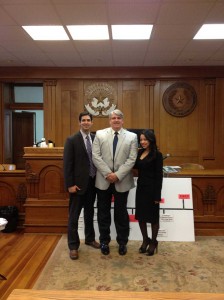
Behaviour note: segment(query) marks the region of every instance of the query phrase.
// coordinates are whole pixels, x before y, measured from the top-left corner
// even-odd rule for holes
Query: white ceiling
[[[0,0],[0,67],[15,66],[70,67],[97,67],[142,66],[224,66],[224,40],[194,40],[192,39],[203,23],[224,23],[224,0]],[[87,24],[109,24],[154,24],[150,41],[112,41],[33,41],[26,32],[22,29],[21,25],[77,25]]]

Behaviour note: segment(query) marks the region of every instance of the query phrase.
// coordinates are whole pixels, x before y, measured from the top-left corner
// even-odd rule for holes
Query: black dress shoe
[[[119,245],[119,250],[118,251],[120,255],[125,255],[127,252],[127,246],[125,245]]]
[[[100,245],[101,251],[101,253],[104,255],[108,255],[110,253],[110,249],[108,244],[101,243],[103,244]]]

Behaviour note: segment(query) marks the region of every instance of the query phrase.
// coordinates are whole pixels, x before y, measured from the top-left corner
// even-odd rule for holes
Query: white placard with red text
[[[163,178],[162,197],[162,202],[160,205],[160,228],[158,236],[158,241],[195,241],[194,226],[193,204],[192,193],[192,182],[191,178]],[[130,231],[129,240],[142,240],[142,238],[138,223],[134,218],[135,212],[135,197],[136,187],[130,190],[128,198],[128,204],[127,204],[130,222]],[[116,232],[113,217],[113,202],[111,208],[111,239],[116,241]],[[79,234],[81,239],[84,239],[83,216],[82,212],[79,222]],[[99,233],[97,219],[97,208],[95,207],[94,225],[96,234],[96,238],[98,241]],[[148,223],[148,231],[150,237],[151,235],[151,225]],[[135,182],[138,180],[135,177]]]

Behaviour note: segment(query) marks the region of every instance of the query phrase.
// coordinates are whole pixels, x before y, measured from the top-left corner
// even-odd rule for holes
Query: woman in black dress
[[[163,158],[161,152],[159,152],[157,147],[155,133],[151,130],[144,130],[140,135],[140,143],[142,148],[139,151],[134,168],[138,170],[138,176],[136,192],[136,209],[135,218],[138,220],[140,229],[143,237],[143,242],[139,250],[140,253],[146,253],[146,255],[150,256],[154,255],[155,249],[157,253],[158,245],[157,237],[159,229],[159,204],[161,200],[161,194],[163,175]],[[152,235],[152,240],[148,236],[147,227],[147,223],[151,223]]]

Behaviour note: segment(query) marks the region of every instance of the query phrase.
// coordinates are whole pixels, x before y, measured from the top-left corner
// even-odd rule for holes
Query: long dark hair
[[[142,133],[145,137],[150,143],[150,156],[152,159],[155,158],[157,153],[158,149],[156,141],[156,137],[153,130],[147,129],[143,130],[140,134],[141,135]]]

